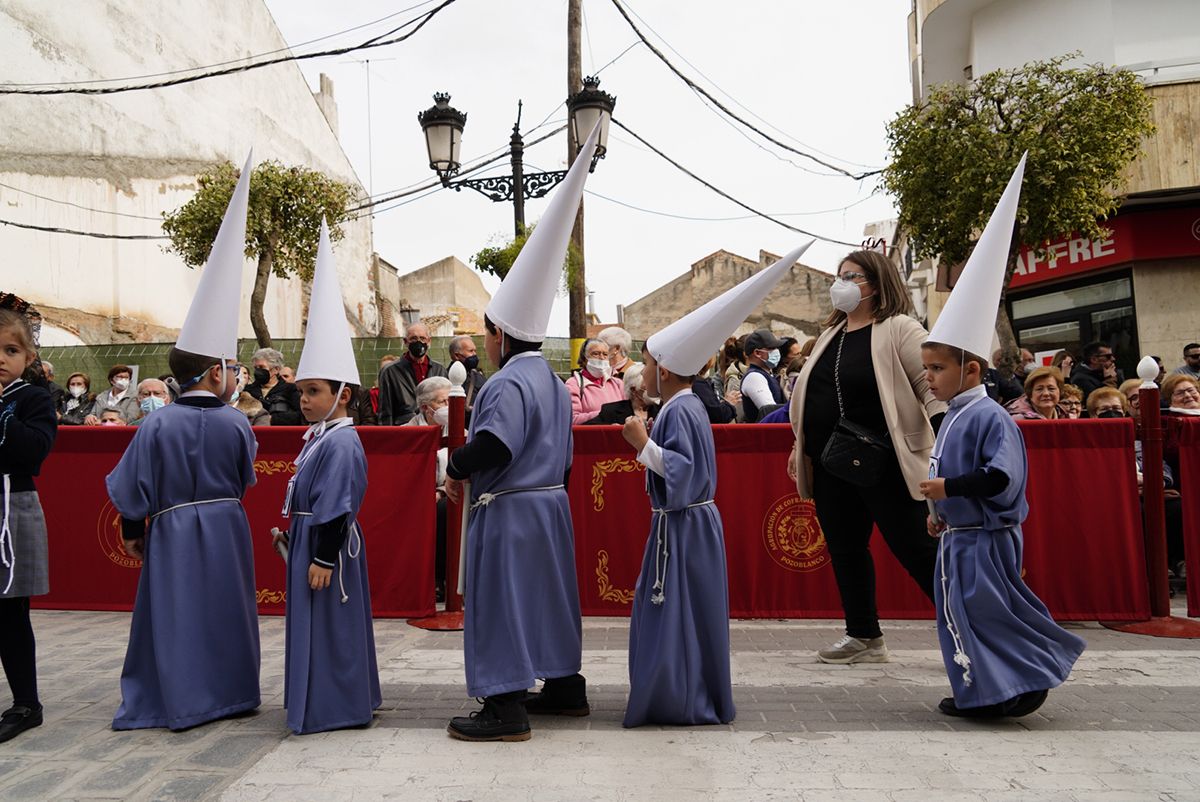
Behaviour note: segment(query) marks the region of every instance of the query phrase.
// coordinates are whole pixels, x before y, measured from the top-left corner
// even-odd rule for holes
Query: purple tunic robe
[[[736,717],[731,684],[727,574],[722,521],[713,500],[716,487],[715,446],[707,412],[699,397],[687,392],[666,402],[654,423],[651,438],[660,447],[665,468],[665,477],[647,469],[647,482],[653,513],[651,529],[635,591],[630,629],[629,663],[630,693],[624,720],[625,727],[653,724],[689,725],[727,723]]]
[[[472,503],[496,496],[472,511],[468,527],[464,629],[464,658],[469,695],[483,697],[531,688],[537,679],[571,676],[580,670],[582,651],[581,620],[569,502],[562,482],[572,454],[571,409],[568,391],[538,352],[517,354],[482,386],[474,404],[470,434],[488,431],[504,443],[513,460],[502,468],[479,471],[471,476]]]
[[[163,727],[179,730],[255,708],[260,704],[259,677],[260,650],[252,549],[247,519],[239,499],[255,481],[253,465],[257,444],[244,414],[227,405],[199,406],[184,398],[153,413],[140,428],[106,483],[111,501],[124,518],[150,518],[127,650],[121,681],[122,701],[113,722],[114,730]]]
[[[309,440],[300,453],[290,501],[289,555],[287,582],[285,697],[288,727],[297,735],[369,724],[382,701],[374,641],[366,557],[356,518],[367,487],[367,463],[360,439],[353,427],[344,425]],[[313,528],[347,514],[348,531],[328,588],[314,592],[308,585],[308,572],[316,547]]]
[[[1004,491],[990,498],[953,497],[936,503],[939,515],[950,529],[942,535],[935,577],[935,595],[939,639],[956,706],[964,709],[1000,703],[1025,692],[1054,688],[1063,682],[1086,645],[1082,639],[1058,626],[1021,577],[1022,534],[1020,525],[1029,511],[1025,498],[1026,458],[1023,440],[1017,425],[1002,407],[985,397],[982,386],[956,395],[940,428],[931,475],[954,478],[984,468],[1003,472],[1010,480]]]

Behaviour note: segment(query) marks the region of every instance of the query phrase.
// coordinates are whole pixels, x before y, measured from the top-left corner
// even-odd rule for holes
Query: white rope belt
[[[9,576],[3,592],[5,595],[10,590],[15,577],[16,565],[15,549],[10,524],[10,474],[4,474],[2,479],[3,491],[3,519],[0,523],[0,561],[9,571]]]
[[[149,517],[152,521],[160,516],[178,509],[208,504],[226,502],[231,502],[238,503],[241,499],[232,498],[223,498],[200,500],[178,504],[153,514]]]
[[[950,527],[943,531],[939,544],[940,581],[943,592],[943,605],[946,618],[946,628],[951,636],[954,647],[953,662],[963,669],[963,682],[965,686],[971,686],[973,681],[971,674],[971,661],[964,649],[960,633],[961,629],[958,624],[951,609],[948,578],[946,573],[945,550],[945,544],[948,535],[956,532],[981,530],[982,526],[965,525],[957,527]]]
[[[654,560],[655,568],[655,581],[653,587],[654,593],[651,597],[652,604],[659,605],[665,603],[665,596],[664,585],[669,557],[668,540],[667,514],[681,512],[690,509],[715,505],[713,498],[705,501],[690,504],[681,509],[652,508],[652,514],[658,515],[655,530],[656,539]]]
[[[361,553],[362,547],[362,541],[361,530],[355,520],[348,535],[345,547],[347,556],[351,559],[357,559]],[[344,563],[339,552],[337,564],[340,595],[340,602],[344,604],[348,602],[349,598],[344,585]],[[299,517],[313,517],[314,513],[310,512],[292,511],[289,515]]]
[[[480,507],[486,507],[499,497],[511,494],[520,493],[549,491],[565,489],[564,484],[557,484],[559,485],[527,488],[516,488],[498,491],[494,493],[482,493],[475,502],[470,505],[470,510],[473,511]]]

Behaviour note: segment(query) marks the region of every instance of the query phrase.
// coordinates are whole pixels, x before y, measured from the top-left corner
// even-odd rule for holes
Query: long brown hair
[[[875,290],[873,320],[880,322],[894,316],[908,314],[912,311],[912,300],[896,267],[892,262],[876,251],[860,250],[849,253],[839,264],[850,262],[860,268]],[[824,322],[826,328],[833,326],[846,319],[846,313],[834,309]]]

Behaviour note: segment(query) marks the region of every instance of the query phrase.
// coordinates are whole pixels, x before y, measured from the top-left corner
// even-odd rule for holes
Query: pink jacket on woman
[[[570,395],[572,410],[572,425],[579,425],[597,416],[603,404],[625,400],[623,380],[614,377],[603,381],[598,381],[585,372],[577,369],[565,382]]]

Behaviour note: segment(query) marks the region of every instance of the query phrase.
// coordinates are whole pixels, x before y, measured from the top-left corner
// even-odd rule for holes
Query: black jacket
[[[256,383],[247,386],[246,391],[253,397],[261,402],[264,408],[268,412],[272,426],[303,425],[304,421],[300,409],[300,394],[296,385],[279,380],[273,388],[264,395],[262,386]]]
[[[1004,405],[1020,397],[1024,394],[1022,383],[1014,377],[1004,378],[996,368],[989,368],[984,374],[982,381],[988,396],[992,399]]]
[[[416,388],[417,384],[411,361],[405,357],[401,358],[380,371],[378,379],[379,391],[379,402],[378,425],[404,425],[419,411],[416,401]],[[439,376],[446,377],[448,368],[430,358],[427,377]]]
[[[1083,401],[1085,405],[1088,397],[1092,392],[1106,386],[1114,386],[1105,383],[1103,372],[1094,370],[1080,363],[1072,371],[1069,382],[1083,390]],[[1116,383],[1118,387],[1124,379],[1122,372],[1118,370]]]
[[[692,386],[693,393],[704,403],[711,424],[727,424],[733,422],[736,416],[736,408],[718,396],[715,389],[710,381],[706,379],[696,379]]]

